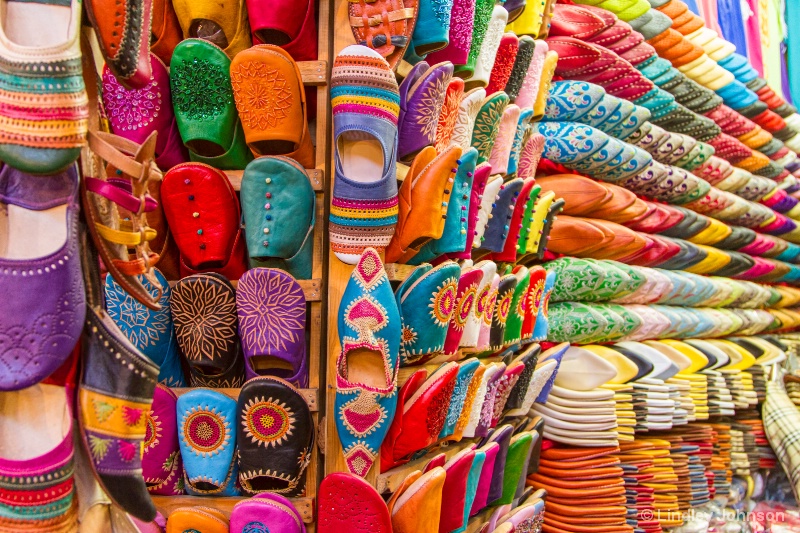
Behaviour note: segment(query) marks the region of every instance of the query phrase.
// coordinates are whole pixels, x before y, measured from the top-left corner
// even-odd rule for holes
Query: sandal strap
[[[119,205],[125,209],[133,213],[137,213],[142,209],[146,212],[154,211],[159,205],[151,196],[144,199],[144,206],[141,201],[135,197],[128,191],[124,190],[121,186],[111,181],[106,181],[91,177],[86,177],[85,180],[87,190],[100,195],[109,200]]]
[[[95,132],[89,131],[89,145],[91,150],[103,160],[135,179],[163,179],[163,175],[151,158],[148,170],[144,169],[142,164],[130,156],[140,151],[141,145],[127,139],[108,133],[99,131]]]
[[[364,17],[350,16],[350,23],[351,27],[366,27],[364,26],[374,27],[379,26],[385,22],[394,23],[402,20],[413,19],[415,10],[412,8],[404,8],[389,12],[385,20],[383,15],[377,15],[370,17]],[[348,0],[352,3],[360,3],[359,0]]]
[[[144,228],[142,232],[133,232],[114,229],[99,223],[95,223],[95,227],[100,235],[106,240],[118,244],[128,246],[138,246],[144,242],[153,240],[156,236],[157,232],[150,228]]]
[[[152,266],[158,262],[160,258],[158,254],[152,252],[146,262],[143,258],[132,260],[113,259],[112,262],[119,272],[127,276],[135,276],[146,273]],[[159,289],[159,294],[156,302],[160,297],[160,286]]]

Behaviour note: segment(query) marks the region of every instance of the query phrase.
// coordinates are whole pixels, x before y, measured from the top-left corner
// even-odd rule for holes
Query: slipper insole
[[[39,211],[34,211],[13,205],[0,205],[0,257],[12,260],[23,260],[40,258],[50,255],[63,247],[67,238],[67,205],[61,205],[50,209]]]
[[[0,457],[10,460],[20,461],[39,457],[50,451],[60,444],[68,433],[72,422],[66,400],[66,394],[63,388],[54,385],[39,384],[19,391],[5,392],[0,396]]]
[[[349,180],[360,183],[370,183],[378,181],[383,177],[384,155],[382,146],[377,139],[364,133],[346,132],[339,140],[338,150],[343,173]],[[349,137],[347,142],[343,142],[345,136]]]
[[[73,22],[71,8],[67,6],[51,5],[42,3],[13,1],[1,1],[0,6],[5,13],[3,19],[3,30],[10,41],[22,46],[36,48],[49,48],[66,43],[70,36],[70,26]]]
[[[383,389],[387,387],[384,362],[382,353],[365,348],[360,348],[351,351],[347,354],[346,367],[347,374],[346,378],[352,383],[365,385],[371,387]]]

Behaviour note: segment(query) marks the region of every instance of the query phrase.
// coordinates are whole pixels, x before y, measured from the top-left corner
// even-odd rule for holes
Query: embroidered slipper
[[[472,506],[469,512],[469,516],[473,517],[479,513],[486,507],[489,492],[500,446],[496,441],[487,441],[477,452],[483,452],[485,459],[478,475],[477,489],[474,496]]]
[[[459,281],[457,290],[455,308],[448,329],[442,357],[448,360],[453,360],[457,357],[459,348],[466,323],[469,316],[473,314],[478,286],[483,277],[483,272],[480,268],[470,267],[463,267]]]
[[[79,420],[83,445],[89,453],[92,471],[101,487],[113,502],[131,515],[143,521],[152,521],[156,516],[156,509],[149,495],[142,473],[141,454],[146,432],[146,413],[151,409],[159,368],[132,345],[107,314],[90,302],[81,346],[83,366],[78,392]]]
[[[474,266],[482,272],[479,285],[476,288],[474,298],[474,305],[464,324],[464,331],[461,337],[460,347],[465,348],[476,348],[481,327],[486,311],[487,303],[496,271],[497,267],[495,263],[491,261],[481,261]]]
[[[81,145],[85,144],[89,118],[88,99],[82,75],[80,39],[81,4],[79,0],[67,2],[50,1],[33,3],[10,2],[3,13],[0,31],[0,56],[5,64],[1,78],[4,87],[3,108],[0,112],[0,160],[23,171],[38,174],[51,174],[64,170],[79,157]],[[55,90],[52,84],[59,84],[59,89]]]
[[[238,327],[245,363],[245,374],[247,379],[263,376],[276,376],[298,387],[307,387],[308,375],[306,341],[306,301],[302,288],[292,276],[279,269],[256,268],[247,271],[240,279],[236,294],[236,305],[238,317]]]
[[[230,533],[250,533],[260,531],[268,531],[268,527],[283,533],[306,533],[306,528],[301,516],[290,500],[279,494],[267,492],[259,494],[256,497],[241,501],[234,505],[230,518]]]
[[[137,143],[143,143],[152,132],[159,132],[156,141],[156,163],[160,169],[167,171],[176,165],[189,160],[188,153],[181,140],[172,104],[169,73],[164,63],[155,55],[151,53],[149,58],[152,74],[147,83],[141,89],[129,89],[120,84],[107,65],[103,69],[102,79],[103,85],[102,97],[111,132]]]
[[[486,89],[488,94],[492,94],[498,91],[504,90],[511,76],[519,50],[519,40],[515,34],[511,33],[506,33],[502,35]]]
[[[511,271],[517,278],[517,282],[510,306],[510,310],[503,341],[504,346],[512,346],[520,343],[522,339],[522,329],[524,318],[527,312],[526,308],[528,301],[527,295],[530,283],[530,272],[526,266],[518,265]]]
[[[0,357],[4,370],[0,382],[0,390],[7,391],[23,389],[38,383],[58,369],[69,357],[79,340],[86,310],[86,299],[81,264],[78,225],[80,207],[77,196],[80,179],[76,165],[72,165],[67,171],[44,178],[39,187],[29,185],[40,179],[6,165],[0,171],[0,198],[4,220],[2,233],[5,245],[0,260],[2,271],[0,293],[6,300],[0,324]]]
[[[320,485],[320,495],[318,499],[318,533],[338,533],[344,528],[360,533],[391,533],[391,520],[386,503],[371,484],[352,474],[339,472],[330,474],[323,479]]]
[[[487,369],[486,374],[489,374],[486,385],[486,392],[479,408],[478,417],[473,436],[484,437],[488,436],[492,428],[492,421],[494,413],[495,402],[497,397],[497,390],[505,374],[506,366],[504,363],[497,363],[495,367],[491,367]],[[471,429],[471,422],[467,429]]]
[[[179,440],[187,492],[193,495],[235,496],[240,494],[238,482],[238,464],[236,458],[237,434],[236,426],[238,421],[236,401],[221,393],[208,389],[196,388],[179,397],[176,406],[178,420]]]
[[[181,365],[179,348],[174,328],[170,303],[171,289],[165,277],[156,268],[155,276],[159,284],[156,288],[145,277],[141,277],[142,284],[154,298],[160,294],[161,309],[157,311],[150,310],[122,289],[111,276],[106,277],[105,288],[106,311],[130,341],[159,367],[159,382],[169,387],[185,387],[187,383]]]
[[[217,274],[200,274],[181,279],[173,289],[171,299],[172,314],[179,346],[190,367],[190,382],[193,387],[239,388],[244,381],[244,363],[237,331],[238,327],[235,290],[228,280]]]
[[[301,2],[285,1],[278,4],[261,0],[246,0],[250,28],[253,44],[267,44],[281,47],[296,61],[316,61],[318,57],[318,38],[316,20],[316,3],[311,0]]]
[[[231,61],[222,49],[207,41],[199,39],[186,39],[175,48],[170,65],[170,81],[173,106],[179,131],[184,144],[189,150],[191,160],[209,165],[222,170],[242,170],[254,158],[246,143],[241,122],[238,116],[232,90],[230,74]]]
[[[435,267],[428,264],[424,264],[416,268],[412,273],[398,288],[395,294],[401,322],[400,366],[424,364],[440,354],[444,349],[449,324],[455,311],[459,279],[461,271],[457,263],[451,261],[447,261]]]
[[[180,452],[176,408],[177,396],[169,387],[159,383],[155,389],[152,406],[145,416],[146,431],[143,448],[142,463],[142,474],[147,485],[148,493],[156,495],[180,495],[184,493],[183,464]]]
[[[501,276],[495,273],[485,302],[484,311],[476,348],[473,353],[481,354],[490,350],[490,344],[492,325],[494,321],[494,314],[496,310],[496,304]],[[482,300],[478,300],[477,306],[480,306]]]
[[[444,101],[438,121],[435,137],[435,142],[434,146],[439,154],[451,144],[456,144],[453,138],[457,121],[458,121],[461,103],[464,97],[464,83],[461,78],[453,77],[449,81],[447,88]]]
[[[476,3],[470,0],[454,0],[450,11],[448,43],[443,49],[427,54],[426,59],[433,64],[447,61],[454,65],[456,71],[467,64],[472,41],[475,18]],[[442,14],[446,11],[442,9]],[[415,38],[415,47],[417,42]]]
[[[305,492],[305,477],[314,441],[314,425],[308,405],[297,389],[282,379],[266,376],[253,379],[245,383],[239,395],[237,410],[240,418],[237,431],[239,482],[244,492],[251,495],[267,492],[291,497]]]
[[[436,143],[436,134],[445,101],[448,86],[452,78],[453,68],[452,64],[442,63],[431,66],[423,60],[415,66],[399,86],[400,104],[400,111],[398,124],[399,140],[397,150],[397,160],[410,163],[421,150]]]
[[[245,243],[241,228],[241,208],[233,187],[224,172],[201,163],[185,163],[175,167],[165,175],[161,189],[165,215],[175,241],[181,254],[181,271],[184,276],[201,272],[217,272],[230,279],[238,279],[247,270]]]
[[[248,17],[245,0],[236,0],[218,3],[210,2],[193,2],[189,0],[173,0],[173,5],[183,31],[183,37],[203,39],[216,46],[232,59],[240,52],[252,47]]]
[[[468,91],[476,87],[486,87],[489,82],[490,75],[497,55],[507,21],[508,13],[502,6],[495,5],[491,13],[483,38],[479,41],[480,48],[474,63],[474,70],[471,76],[465,78],[465,86]],[[474,36],[472,45],[476,44]]]
[[[520,160],[524,147],[525,142],[533,138],[533,129],[530,123],[533,113],[532,109],[528,108],[521,111],[516,127],[511,148],[507,170],[507,174],[510,176],[516,175],[520,167]]]
[[[472,382],[480,364],[476,358],[471,358],[460,363],[458,373],[456,379],[452,397],[449,404],[447,415],[445,419],[445,423],[439,434],[438,439],[447,439],[455,434],[457,425],[465,406]]]
[[[509,163],[519,121],[521,111],[518,106],[511,104],[506,106],[500,120],[497,134],[488,160],[492,168],[492,173],[505,174],[509,171]]]
[[[338,320],[338,328],[342,349],[337,359],[337,393],[336,397],[337,427],[346,463],[351,472],[362,477],[366,475],[374,462],[394,416],[397,401],[396,390],[398,361],[397,356],[401,338],[401,321],[388,279],[379,255],[374,249],[366,249],[344,292]]]
[[[524,344],[532,342],[537,319],[542,303],[547,272],[543,267],[535,266],[529,269],[530,280],[525,311],[526,313],[523,323],[522,330],[522,339]]]
[[[248,146],[255,156],[285,156],[293,159],[306,168],[314,168],[314,149],[309,131],[305,93],[299,68],[290,55],[283,49],[273,45],[256,45],[236,55],[229,66],[234,98]]]
[[[533,337],[533,341],[540,342],[547,338],[549,330],[549,301],[557,275],[556,273],[548,272],[546,279],[541,301],[534,328]]]
[[[397,221],[396,145],[398,136],[397,127],[400,100],[395,77],[388,63],[375,51],[363,46],[349,46],[339,53],[334,63],[332,78],[332,97],[335,143],[335,177],[330,222],[330,237],[332,250],[342,262],[356,264],[367,247],[374,247],[380,254],[391,240]],[[375,84],[375,97],[365,98],[362,93],[368,85],[371,95]],[[377,81],[368,83],[358,80],[367,73]],[[351,4],[351,10],[367,6]]]
[[[496,140],[499,132],[500,126],[504,113],[509,102],[508,96],[502,92],[498,92],[485,98],[476,116],[472,133],[471,146],[477,149],[479,153],[478,163],[489,161]]]
[[[381,0],[377,3],[364,0],[351,1],[348,9],[350,20],[350,25],[357,45],[367,47],[385,59],[391,70],[395,70],[409,47],[418,16],[418,4],[416,0]]]

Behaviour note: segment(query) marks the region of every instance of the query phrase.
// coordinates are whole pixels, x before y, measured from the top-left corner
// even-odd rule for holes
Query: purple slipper
[[[150,494],[161,495],[184,495],[183,467],[180,453],[176,409],[177,397],[171,389],[162,384],[158,384],[155,389],[152,406],[150,412],[146,414],[146,433],[143,447],[142,472]]]
[[[400,108],[398,127],[399,136],[397,156],[400,161],[409,162],[425,147],[434,145],[438,125],[448,86],[453,74],[453,65],[449,63],[442,63],[432,66],[423,61],[417,64],[399,86]]]
[[[0,390],[7,391],[23,389],[38,383],[53,372],[69,357],[81,333],[85,316],[85,292],[78,246],[78,227],[79,205],[77,197],[79,178],[75,164],[61,173],[46,177],[31,176],[6,165],[0,172],[0,202],[7,206],[3,230],[6,247],[0,259],[0,298],[3,302],[0,327]],[[45,210],[58,215],[46,215]],[[38,228],[47,229],[39,234]]]
[[[283,270],[266,268],[255,268],[248,271],[240,278],[236,295],[236,302],[239,321],[239,332],[245,359],[246,379],[267,375],[278,377],[300,388],[308,386],[308,368],[306,362],[306,302],[303,290],[295,279]]]

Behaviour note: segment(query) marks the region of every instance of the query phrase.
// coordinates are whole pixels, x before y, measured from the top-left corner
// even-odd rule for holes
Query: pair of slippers
[[[175,509],[169,517],[166,528],[166,533],[183,533],[187,531],[201,531],[205,533],[246,533],[254,531],[276,531],[282,533],[305,533],[306,528],[301,515],[288,499],[278,494],[262,493],[255,497],[237,503],[233,508],[229,517],[220,511],[209,507],[183,507]]]

